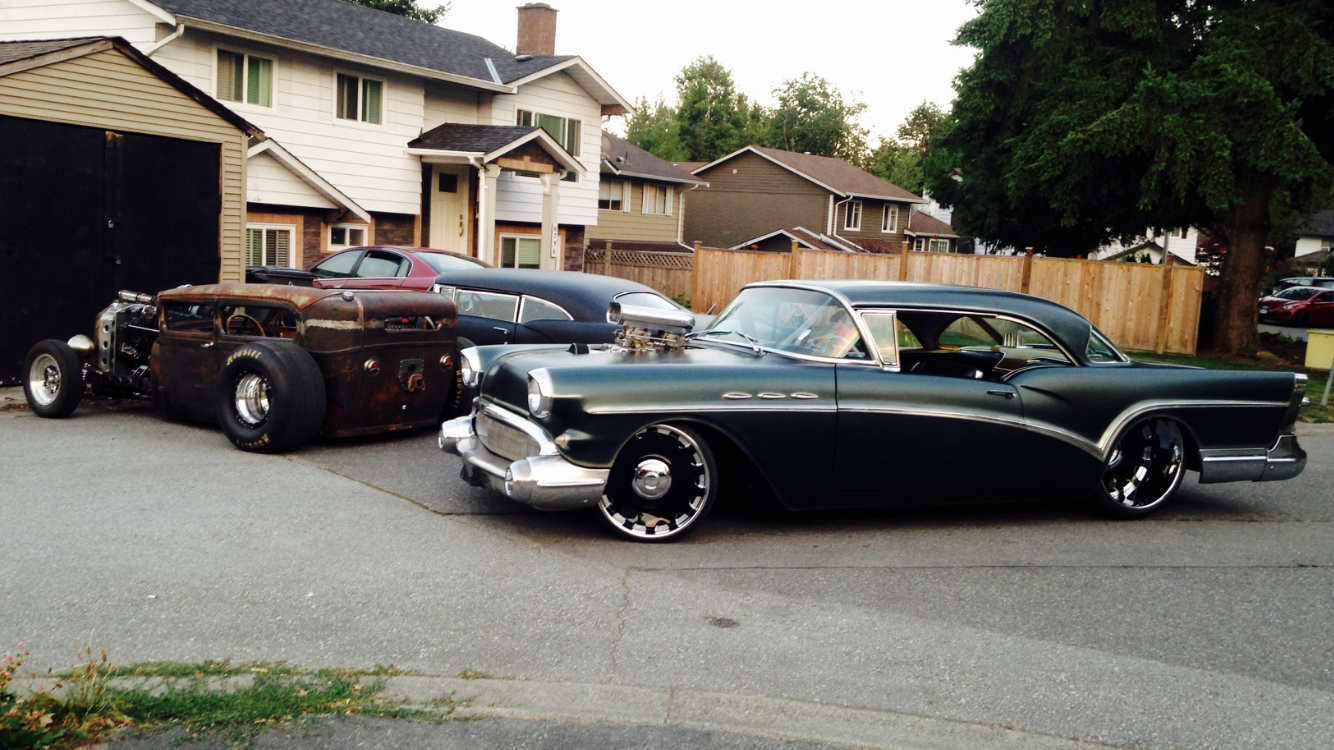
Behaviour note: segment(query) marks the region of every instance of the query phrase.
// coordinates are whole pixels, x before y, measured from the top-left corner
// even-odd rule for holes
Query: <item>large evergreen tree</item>
[[[826,79],[808,72],[797,79],[790,79],[773,91],[778,103],[771,115],[769,141],[776,147],[785,150],[839,158],[859,166],[864,165],[868,156],[867,131],[858,120],[867,107],[864,103],[845,97],[841,91]]]
[[[1016,247],[1034,246],[1053,254],[1073,255],[1114,237],[1130,237],[1150,227],[1201,226],[1215,231],[1229,247],[1221,276],[1214,345],[1223,352],[1254,351],[1258,346],[1255,316],[1275,195],[1283,194],[1299,203],[1334,178],[1334,8],[1320,0],[977,0],[982,13],[961,28],[957,42],[980,50],[974,66],[959,75],[951,127],[929,160],[961,169],[963,180],[955,184],[940,168],[927,168],[927,184],[935,195],[955,206],[955,223],[976,236]]]
[[[686,65],[675,78],[678,96],[676,119],[681,145],[691,161],[712,161],[747,144],[741,142],[748,125],[749,104],[745,96],[737,92],[731,73],[711,56],[703,56]]]
[[[660,98],[651,105],[646,97],[640,97],[635,103],[635,113],[627,118],[625,139],[635,145],[663,159],[674,162],[689,161],[689,155],[681,145],[679,127],[676,118],[676,111],[670,107]]]

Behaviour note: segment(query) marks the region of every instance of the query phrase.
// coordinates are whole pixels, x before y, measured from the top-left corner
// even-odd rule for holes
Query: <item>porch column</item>
[[[559,189],[562,173],[545,173],[540,176],[543,196],[542,213],[541,255],[540,268],[561,270],[563,260],[558,243],[558,219]]]
[[[496,164],[486,164],[479,168],[478,227],[477,235],[478,249],[477,258],[496,266],[495,249],[495,229],[497,182],[502,169]]]

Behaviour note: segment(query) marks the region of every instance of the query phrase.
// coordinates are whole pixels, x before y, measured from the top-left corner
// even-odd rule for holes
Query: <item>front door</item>
[[[467,166],[437,164],[433,166],[431,185],[430,247],[471,256],[468,240],[470,195],[470,170]]]

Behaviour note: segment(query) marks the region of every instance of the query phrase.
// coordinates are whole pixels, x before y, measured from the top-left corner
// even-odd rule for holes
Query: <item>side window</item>
[[[516,296],[462,289],[458,289],[456,295],[456,302],[459,315],[470,315],[508,322],[515,322],[518,300]]]
[[[294,338],[296,334],[296,319],[294,310],[279,306],[230,303],[221,303],[218,308],[223,322],[223,329],[227,335],[236,336],[275,337]]]
[[[1120,353],[1112,343],[1101,334],[1098,330],[1094,329],[1091,333],[1089,342],[1086,351],[1086,355],[1091,362],[1098,363],[1115,363],[1128,361],[1126,357]]]
[[[555,305],[537,298],[524,296],[519,322],[524,324],[541,320],[573,320],[570,315]]]
[[[312,268],[312,272],[319,278],[345,278],[350,276],[357,259],[361,256],[362,252],[344,252],[329,257]]]
[[[408,262],[397,254],[381,251],[368,251],[366,256],[357,270],[356,276],[360,278],[393,278],[407,274]]]
[[[1001,337],[994,330],[987,330],[978,319],[970,317],[961,317],[956,319],[945,328],[937,338],[941,349],[954,349],[966,347],[991,347],[1001,343]]]
[[[166,330],[173,332],[204,334],[213,333],[213,303],[168,302],[163,305],[163,314]]]
[[[899,365],[898,353],[899,333],[895,314],[891,312],[867,312],[862,314],[863,320],[866,324],[883,364],[888,365]]]

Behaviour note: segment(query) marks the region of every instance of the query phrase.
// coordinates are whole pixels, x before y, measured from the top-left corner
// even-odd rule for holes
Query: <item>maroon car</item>
[[[1334,290],[1313,287],[1301,286],[1288,288],[1260,300],[1259,317],[1261,322],[1269,322],[1294,325],[1300,327],[1327,325],[1334,325]]]
[[[491,267],[482,261],[461,254],[431,248],[391,246],[367,246],[347,249],[329,256],[313,267],[313,286],[320,288],[360,288],[429,290],[439,275],[448,271]]]

